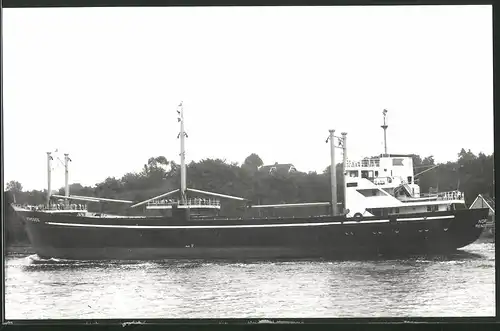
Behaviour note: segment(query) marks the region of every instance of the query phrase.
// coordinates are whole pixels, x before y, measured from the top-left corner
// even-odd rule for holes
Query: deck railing
[[[191,198],[186,200],[186,204],[188,205],[203,206],[220,206],[220,200],[211,198],[206,199],[202,198]],[[176,199],[162,199],[158,200],[154,200],[148,203],[148,206],[165,206],[177,204],[178,205],[180,204],[180,200]]]
[[[420,197],[425,198],[437,198],[437,200],[463,200],[464,198],[464,193],[459,191],[446,191],[448,192],[430,193],[422,193],[421,192]]]
[[[49,206],[43,205],[35,205],[19,204],[15,204],[15,206],[25,209],[32,210],[41,210],[45,211],[50,210],[87,210],[87,205],[85,204],[71,204],[67,206],[64,204],[53,204]]]
[[[380,160],[378,159],[364,159],[362,160],[355,160],[357,161],[352,160],[348,160],[346,161],[346,165],[348,168],[361,167],[379,167],[380,165]]]

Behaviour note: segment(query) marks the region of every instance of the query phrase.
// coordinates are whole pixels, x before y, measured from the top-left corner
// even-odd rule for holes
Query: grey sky
[[[46,185],[46,151],[57,149],[69,153],[72,159],[70,180],[90,186],[110,176],[121,176],[126,172],[139,170],[149,157],[161,155],[179,162],[179,145],[176,106],[184,100],[187,138],[187,161],[220,157],[240,163],[251,153],[257,153],[267,163],[293,163],[300,171],[321,171],[329,164],[328,129],[348,132],[349,157],[354,159],[383,152],[382,109],[389,109],[388,152],[433,155],[438,162],[454,160],[461,147],[489,154],[493,152],[492,11],[490,6],[427,6],[365,7],[98,8],[6,9],[3,14],[4,169],[6,181],[16,179],[27,189],[43,189]],[[54,173],[53,187],[63,187],[64,175],[61,166]]]

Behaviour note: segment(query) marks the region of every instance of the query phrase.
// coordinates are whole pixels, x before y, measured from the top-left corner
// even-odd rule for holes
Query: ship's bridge
[[[382,155],[379,157],[367,158],[360,160],[346,160],[346,178],[365,178],[377,183],[385,181],[390,178],[391,183],[396,177],[399,181],[410,184],[414,183],[413,162],[411,155]]]

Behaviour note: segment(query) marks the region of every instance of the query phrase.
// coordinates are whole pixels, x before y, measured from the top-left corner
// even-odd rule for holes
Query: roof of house
[[[490,209],[494,214],[495,212],[495,202],[492,198],[488,197],[484,197],[483,195],[479,194],[471,205],[470,209],[471,208],[473,208],[476,204],[477,203],[481,203],[482,206],[485,206],[484,205]]]
[[[262,171],[269,172],[273,170],[278,171],[285,171],[287,172],[296,168],[292,165],[294,164],[280,164],[276,163],[273,165],[266,165],[259,167],[259,169],[257,170]]]

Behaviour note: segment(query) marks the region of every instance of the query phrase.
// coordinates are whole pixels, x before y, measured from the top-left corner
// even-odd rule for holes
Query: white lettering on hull
[[[486,228],[487,224],[488,219],[487,221],[487,219],[483,219],[479,220],[477,224],[474,226],[477,228]]]

